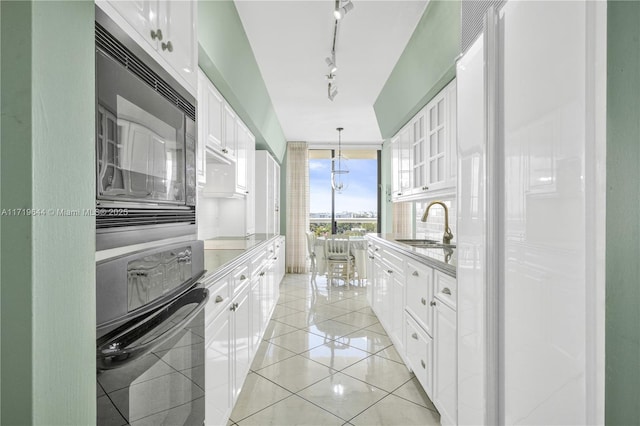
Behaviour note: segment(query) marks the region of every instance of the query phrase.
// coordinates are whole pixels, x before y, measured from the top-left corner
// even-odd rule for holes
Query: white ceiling
[[[340,21],[336,50],[338,96],[332,101],[328,100],[325,58],[329,55],[333,39],[334,17],[334,0],[296,0],[284,1],[262,0],[235,0],[236,6],[266,85],[281,126],[288,141],[307,141],[311,143],[336,142],[338,134],[335,127],[344,127],[342,141],[348,143],[376,143],[382,140],[373,108],[374,103],[421,17],[428,0],[353,0],[354,8]]]

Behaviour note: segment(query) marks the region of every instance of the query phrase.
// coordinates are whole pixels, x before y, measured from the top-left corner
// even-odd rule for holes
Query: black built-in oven
[[[204,275],[204,242],[194,240],[136,252],[102,261],[96,264],[97,338],[97,426],[138,424],[159,425],[203,425],[205,412],[204,399],[204,308],[208,299],[208,292],[199,280]]]
[[[96,209],[97,249],[101,250],[196,233],[196,99],[178,83],[96,6]]]

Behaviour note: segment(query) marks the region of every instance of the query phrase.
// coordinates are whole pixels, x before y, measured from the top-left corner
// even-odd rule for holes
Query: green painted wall
[[[2,74],[0,95],[2,112],[0,167],[1,204],[3,209],[45,209],[45,216],[2,216],[1,300],[2,424],[91,424],[95,422],[95,227],[92,216],[65,216],[56,214],[55,210],[92,209],[94,201],[94,180],[86,177],[94,175],[94,2],[40,1],[1,1],[0,5]]]
[[[374,108],[382,136],[386,139],[391,137],[450,81],[455,77],[455,61],[460,52],[460,1],[438,1],[432,0],[429,4],[402,54],[374,104]]]
[[[606,359],[605,382],[605,416],[607,425],[626,425],[637,424],[640,420],[640,298],[640,187],[640,118],[640,2],[608,1],[607,43],[608,66],[607,73],[607,154],[606,297]]]
[[[286,141],[252,50],[233,1],[214,1],[206,0],[198,2],[199,65],[245,123],[255,135],[257,148],[269,150],[281,164],[286,148]]]

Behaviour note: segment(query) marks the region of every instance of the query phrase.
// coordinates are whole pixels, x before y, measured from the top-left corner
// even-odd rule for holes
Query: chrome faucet
[[[421,221],[426,222],[430,208],[435,204],[439,204],[444,208],[445,216],[444,228],[443,241],[442,239],[443,244],[450,244],[453,237],[453,235],[449,227],[448,213],[448,209],[445,203],[441,201],[432,201],[427,207],[422,217]]]

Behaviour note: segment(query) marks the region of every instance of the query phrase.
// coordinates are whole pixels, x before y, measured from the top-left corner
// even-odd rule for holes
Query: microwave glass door
[[[114,61],[100,54],[98,58],[98,93],[96,153],[97,159],[97,199],[179,204],[185,204],[185,157],[184,114]]]

